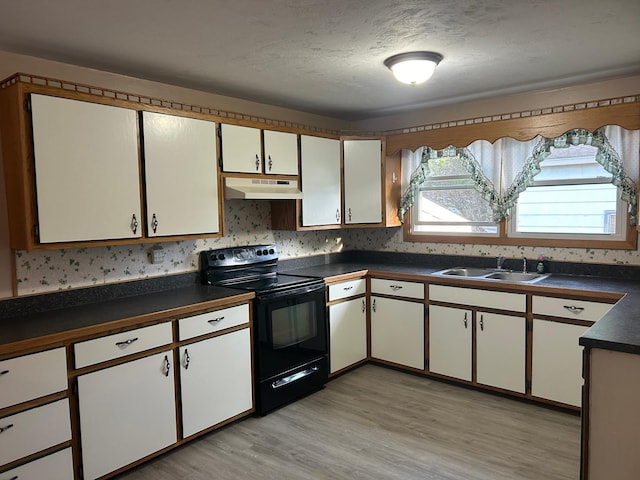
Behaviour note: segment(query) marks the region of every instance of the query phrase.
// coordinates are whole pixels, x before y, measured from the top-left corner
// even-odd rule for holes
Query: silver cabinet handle
[[[151,224],[153,232],[155,233],[157,232],[158,222],[159,224],[157,217],[155,213],[153,213],[152,218]]]
[[[338,208],[336,211],[336,221],[339,222],[340,222],[341,214],[340,216],[340,211]]]
[[[480,323],[479,321],[481,330],[482,332],[484,329],[484,325],[483,316],[482,314],[480,317]]]
[[[256,167],[256,171],[259,171],[260,169],[260,159],[258,154],[256,154],[256,162],[255,160]]]
[[[17,476],[14,476],[7,480],[18,480],[19,476],[15,475]]]
[[[9,424],[3,427],[0,427],[0,434],[1,434],[8,430],[14,426],[14,424]]]
[[[139,223],[137,219],[135,213],[134,215],[133,213],[131,222],[130,227],[134,235],[135,234],[136,234]]]
[[[315,366],[303,371],[302,371],[272,382],[272,389],[279,388],[310,375],[318,371],[319,367]]]
[[[352,212],[350,207],[348,210],[348,221],[351,222],[352,218]]]
[[[581,313],[584,309],[584,307],[580,307],[572,305],[564,305],[564,308],[568,310],[573,313]]]
[[[270,171],[272,170],[273,162],[270,155],[268,157],[268,170]]]
[[[183,365],[185,369],[188,369],[190,362],[190,357],[186,348],[185,351],[183,363]]]
[[[469,328],[468,327],[468,317],[467,319],[468,314],[466,311],[464,315],[464,321],[463,319],[465,329]]]
[[[209,323],[212,325],[216,324],[223,320],[225,317],[226,316],[222,316],[214,319],[208,320],[208,324]]]
[[[7,370],[2,370],[4,371],[0,371],[0,376],[2,376],[7,374],[11,371]]]
[[[365,312],[366,308],[366,303],[364,297],[362,300],[362,312]]]
[[[168,358],[168,355],[165,355],[164,362],[163,372],[166,377],[168,377],[170,372],[171,366],[171,364]]]
[[[116,346],[121,348],[125,348],[130,345],[137,341],[138,339],[136,336],[135,338],[131,338],[124,341],[116,342],[115,344]]]
[[[351,286],[347,287],[343,287],[344,292],[345,291],[348,291],[354,288],[352,287],[354,286]]]
[[[391,285],[389,286],[394,292],[403,288],[403,286],[399,285]]]
[[[376,303],[375,299],[373,299],[372,304],[372,309],[375,313],[376,311]]]

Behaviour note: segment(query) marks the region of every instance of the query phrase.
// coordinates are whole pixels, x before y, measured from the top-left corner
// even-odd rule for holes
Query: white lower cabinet
[[[582,368],[582,355],[583,349],[578,342],[579,337],[584,334],[589,327],[533,318],[532,368],[532,377],[531,392],[533,396],[539,397],[575,406],[581,406]]]
[[[362,297],[349,300],[329,306],[329,324],[330,340],[329,344],[330,356],[330,373],[334,373],[367,358],[366,299]]]
[[[526,321],[524,317],[483,312],[479,311],[476,314],[476,351],[477,383],[521,393],[525,393],[526,331]]]
[[[183,431],[183,439],[188,437],[253,408],[250,328],[236,331],[183,346],[179,348]]]
[[[434,305],[430,305],[429,310],[429,371],[468,381],[472,381],[472,336],[473,322],[472,311],[463,309]]]
[[[4,465],[71,440],[71,428],[69,408],[69,402],[67,398],[24,411],[13,415],[0,418],[0,465]]]
[[[64,449],[15,468],[0,474],[0,480],[42,480],[46,479],[59,480],[74,480],[73,460],[72,455],[71,448]]]
[[[376,359],[388,361],[397,364],[423,370],[425,361],[424,348],[424,305],[421,303],[374,296],[371,301],[371,356]]]
[[[79,376],[77,380],[83,472],[85,480],[96,479],[171,445],[177,441],[175,390],[173,370],[173,354],[171,350]]]

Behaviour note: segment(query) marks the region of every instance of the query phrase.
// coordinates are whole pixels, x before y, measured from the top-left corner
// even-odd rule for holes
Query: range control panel
[[[200,264],[201,270],[205,270],[213,268],[228,267],[247,265],[273,261],[277,261],[278,255],[276,245],[259,245],[210,250],[200,252]]]

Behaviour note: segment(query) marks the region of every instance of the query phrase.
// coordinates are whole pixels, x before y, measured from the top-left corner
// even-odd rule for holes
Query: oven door
[[[327,331],[325,293],[324,283],[313,287],[293,288],[273,294],[258,295],[255,301],[254,328],[255,336],[254,340],[256,379],[256,411],[263,415],[272,410],[322,388],[328,379]]]
[[[256,309],[255,317],[257,371],[259,380],[267,379],[319,357],[326,356],[328,350],[325,293],[325,287],[323,283],[298,288],[294,287],[274,293],[257,294],[255,305]]]

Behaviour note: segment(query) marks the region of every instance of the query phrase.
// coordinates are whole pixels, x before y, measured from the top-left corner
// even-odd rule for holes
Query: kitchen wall
[[[151,245],[140,245],[26,252],[14,252],[18,295],[25,295],[197,270],[197,252],[203,249],[272,242],[279,245],[281,259],[336,252],[346,249],[359,249],[438,254],[517,258],[534,258],[542,251],[550,260],[615,264],[640,265],[640,254],[636,251],[495,246],[460,244],[403,243],[401,228],[337,230],[301,233],[272,231],[270,227],[270,202],[235,200],[225,202],[225,220],[227,237],[216,239],[161,243],[166,255],[161,264],[149,264],[147,252]],[[303,123],[320,127],[340,129],[386,129],[434,123],[612,97],[637,94],[640,77],[633,77],[594,84],[494,99],[422,111],[415,113],[347,124],[338,120],[142,80],[0,51],[0,77],[5,78],[18,71],[63,79],[169,99],[176,101]],[[4,295],[1,285],[11,279],[10,266],[13,259],[3,238],[6,224],[0,202],[0,298]]]

